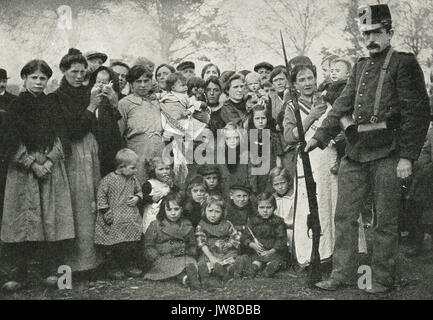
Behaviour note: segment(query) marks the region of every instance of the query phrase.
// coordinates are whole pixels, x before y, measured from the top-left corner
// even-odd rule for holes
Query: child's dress
[[[175,136],[185,136],[194,141],[200,134],[206,126],[206,124],[188,115],[189,112],[191,116],[194,111],[200,111],[201,102],[194,99],[194,97],[189,98],[188,95],[174,92],[169,92],[159,101],[161,102],[162,124],[164,131],[164,136],[168,137]]]
[[[286,229],[284,221],[281,217],[274,215],[267,219],[264,219],[258,215],[250,218],[242,235],[242,243],[248,250],[248,254],[252,257],[253,261],[258,261],[266,263],[277,260],[279,262],[284,265],[287,259],[288,255],[287,240]],[[256,238],[262,245],[265,250],[275,249],[277,251],[271,255],[260,256],[252,249],[248,247],[250,243],[255,241]]]
[[[194,258],[196,254],[197,246],[194,235],[194,229],[188,219],[182,218],[176,222],[172,222],[164,218],[162,221],[158,220],[152,221],[144,236],[144,256],[146,260],[152,263],[151,269],[145,274],[144,279],[155,280],[161,280],[174,277],[182,273],[187,265],[191,263],[196,265],[196,261]]]
[[[217,224],[212,224],[204,220],[200,221],[196,229],[196,235],[198,248],[200,249],[204,246],[208,247],[210,252],[219,260],[223,261],[223,266],[229,266],[233,265],[238,254],[239,250],[241,233],[237,230],[230,221],[223,219]],[[207,257],[203,252],[199,258],[199,262],[204,261],[209,262]]]
[[[141,188],[136,177],[134,176],[128,178],[114,172],[113,171],[101,180],[98,190],[97,197],[97,207],[98,211],[95,228],[95,243],[101,245],[112,245],[120,243],[138,241],[141,239],[142,227],[142,219],[137,206],[132,207],[127,205],[128,199],[132,196],[142,197]],[[109,209],[104,215],[112,215],[113,219],[113,223],[109,226],[104,222],[102,214],[98,210]]]
[[[160,208],[163,198],[169,193],[171,189],[169,185],[156,179],[149,179],[143,186],[142,190],[143,192],[143,200],[152,199],[152,202],[148,202],[145,206],[143,212],[143,228],[142,232],[145,233],[151,222],[155,220]]]

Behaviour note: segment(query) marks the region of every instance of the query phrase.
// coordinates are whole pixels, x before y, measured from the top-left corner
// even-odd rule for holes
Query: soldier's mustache
[[[371,43],[367,45],[367,49],[380,49],[380,46],[378,44],[374,43]]]

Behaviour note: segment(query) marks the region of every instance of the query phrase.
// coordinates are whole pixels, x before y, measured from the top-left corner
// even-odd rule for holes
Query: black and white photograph
[[[277,301],[279,307],[292,300],[433,300],[433,0],[0,0],[0,300],[139,300],[157,304],[163,318],[260,318],[275,308],[265,302]]]

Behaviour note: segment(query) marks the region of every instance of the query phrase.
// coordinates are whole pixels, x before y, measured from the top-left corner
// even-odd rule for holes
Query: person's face
[[[368,50],[369,50],[370,54],[374,53],[378,53],[382,51],[388,46],[390,45],[390,42],[393,35],[393,32],[387,33],[384,27],[376,30],[362,32],[362,37],[365,45]]]
[[[132,89],[135,94],[142,97],[146,96],[148,94],[152,87],[152,83],[151,79],[144,74],[143,75],[132,83]]]
[[[264,219],[269,219],[272,215],[275,210],[275,209],[271,202],[266,200],[261,200],[263,201],[259,201],[258,206],[258,215]]]
[[[73,63],[69,69],[70,70],[68,70],[62,73],[64,74],[65,78],[70,85],[74,87],[78,87],[82,86],[84,79],[85,79],[86,71],[85,65],[80,63]]]
[[[191,68],[187,68],[189,69],[185,69],[181,71],[185,78],[188,79],[195,76],[195,69]]]
[[[211,105],[216,105],[219,103],[219,99],[222,92],[219,86],[211,82],[210,82],[205,91],[207,102]]]
[[[126,77],[128,73],[128,69],[125,67],[118,65],[117,65],[113,67],[113,71],[117,74],[119,80],[119,84],[120,90],[123,90],[125,88],[127,81],[126,82]]]
[[[206,195],[206,191],[204,185],[198,185],[191,188],[191,196],[194,202],[198,203],[202,203]]]
[[[275,87],[271,87],[267,86],[263,88],[264,91],[267,96],[269,97],[269,95],[275,93]]]
[[[249,199],[249,195],[246,191],[242,190],[231,190],[230,193],[230,198],[237,207],[241,208],[245,207],[248,203]]]
[[[282,176],[278,176],[274,178],[272,182],[272,186],[276,193],[281,196],[286,194],[288,192],[290,185],[288,181],[283,177]]]
[[[244,81],[241,79],[236,79],[231,82],[230,87],[228,92],[229,98],[236,102],[242,100],[244,92]]]
[[[257,130],[258,129],[263,129],[265,128],[267,124],[267,120],[266,113],[265,111],[256,111],[254,114],[253,118],[253,122]]]
[[[7,84],[7,79],[0,79],[0,92],[2,92],[6,90]]]
[[[137,174],[137,160],[132,160],[134,161],[128,161],[130,162],[121,165],[119,170],[122,175],[126,177],[130,177],[136,174]]]
[[[171,171],[169,166],[162,163],[161,163],[157,165],[155,169],[155,175],[156,179],[162,182],[165,182],[169,181],[170,177],[170,171]]]
[[[104,71],[100,71],[97,76],[96,79],[96,84],[99,85],[105,85],[109,84],[110,80],[110,76],[108,72]]]
[[[271,72],[272,71],[266,68],[261,68],[257,70],[257,74],[258,72],[261,76],[261,78],[262,82],[267,81],[269,80],[269,76]]]
[[[309,97],[311,97],[314,93],[316,89],[316,79],[314,76],[313,72],[309,69],[306,69],[302,70],[297,74],[296,81],[295,85],[297,90],[299,90],[302,96]]]
[[[331,64],[330,75],[331,80],[335,82],[335,81],[344,80],[348,78],[349,74],[348,68],[346,64],[343,62],[339,61]]]
[[[166,216],[169,221],[174,222],[178,221],[180,219],[182,211],[182,207],[175,201],[169,201],[167,206],[166,204],[165,208]]]
[[[87,60],[88,64],[88,69],[92,72],[96,70],[98,68],[103,65],[103,60],[100,58],[92,58]]]
[[[215,174],[204,175],[204,180],[209,190],[212,190],[216,188],[218,184],[218,176],[219,175]]]
[[[156,75],[156,79],[161,89],[165,89],[166,87],[166,80],[168,76],[172,73],[168,68],[164,66],[159,69]]]
[[[219,206],[215,204],[212,204],[208,206],[207,205],[205,215],[206,213],[206,218],[212,223],[217,223],[220,219],[223,213],[222,208]]]
[[[329,60],[326,61],[321,65],[324,78],[327,79],[329,78],[330,74],[330,67]]]
[[[258,79],[252,79],[254,80],[250,80],[246,83],[249,90],[251,90],[253,92],[257,92],[260,88],[260,80]]]
[[[276,91],[280,93],[285,91],[287,84],[287,80],[284,74],[285,73],[281,73],[279,74],[273,78],[273,83],[276,89]]]
[[[259,97],[255,94],[251,94],[250,98],[246,101],[246,109],[248,113],[255,105],[259,103],[258,98]]]
[[[226,130],[224,131],[225,137],[225,141],[228,148],[232,149],[236,148],[239,144],[240,142],[240,138],[238,133],[234,130]]]
[[[172,87],[172,91],[180,93],[186,93],[188,88],[187,87],[186,83],[178,79]]]
[[[205,82],[210,76],[214,76],[219,77],[218,72],[215,66],[211,66],[209,67],[208,67],[204,74],[203,80],[204,78]]]
[[[48,77],[45,74],[38,70],[31,74],[27,76],[24,80],[24,85],[27,90],[32,93],[36,95],[38,95],[43,92],[43,91],[46,87],[48,81]]]

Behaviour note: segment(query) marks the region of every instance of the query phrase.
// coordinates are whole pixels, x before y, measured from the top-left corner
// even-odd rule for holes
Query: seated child
[[[149,178],[142,186],[143,200],[141,204],[143,208],[143,233],[145,233],[151,222],[156,219],[156,216],[160,210],[161,203],[164,197],[171,191],[177,191],[178,189],[173,181],[171,166],[165,164],[162,157],[157,157],[150,160],[146,160],[145,164],[147,175],[148,173]]]
[[[196,119],[191,117],[194,111],[201,111],[207,108],[205,103],[197,100],[195,96],[188,97],[187,91],[186,79],[181,73],[177,72],[167,76],[166,83],[167,94],[163,96],[160,102],[162,102],[161,110],[163,117],[164,136],[171,137],[174,135],[183,136],[188,135],[189,138],[196,139],[206,126],[206,124]]]
[[[204,182],[206,189],[207,194],[210,195],[222,195],[221,186],[221,174],[219,169],[217,165],[205,164],[201,165],[198,169],[198,173],[203,176]]]
[[[223,281],[228,281],[230,278],[230,273],[234,272],[235,264],[239,249],[241,233],[237,231],[231,222],[226,219],[224,214],[225,210],[225,205],[221,196],[210,196],[205,203],[203,211],[203,216],[196,229],[196,235],[198,247],[201,253],[198,263],[198,268],[201,281],[203,286],[209,288],[213,287],[215,284],[210,281],[210,275],[215,275]]]
[[[333,105],[335,101],[340,95],[345,87],[351,70],[351,64],[348,60],[341,58],[335,58],[330,64],[330,78],[331,82],[325,85],[324,90],[322,94],[324,101],[329,103]],[[334,144],[337,151],[337,160],[335,165],[330,169],[333,174],[337,174],[340,162],[345,153],[345,143],[344,134],[340,133],[333,141]]]
[[[230,200],[227,207],[227,220],[231,222],[237,230],[242,232],[245,228],[246,225],[249,218],[254,215],[253,207],[250,200],[251,188],[247,186],[234,184],[230,188]]]
[[[274,212],[277,206],[276,201],[271,193],[266,192],[258,195],[258,215],[250,218],[242,235],[242,244],[249,249],[247,253],[251,260],[254,274],[263,269],[266,277],[271,277],[280,270],[285,267],[287,258],[287,242],[286,227],[283,219],[275,215]]]
[[[197,246],[193,228],[190,221],[183,216],[183,198],[180,192],[175,192],[167,195],[164,199],[156,220],[152,221],[144,236],[144,258],[153,265],[150,270],[145,274],[144,279],[153,280],[155,281],[172,278],[176,278],[184,284],[188,284],[193,289],[199,289],[200,285],[195,257],[196,256]]]
[[[287,244],[289,248],[292,248],[293,225],[294,213],[294,200],[295,196],[294,192],[293,183],[294,179],[290,175],[287,168],[276,167],[271,170],[269,174],[269,178],[272,188],[274,192],[274,197],[276,200],[277,207],[275,211],[275,214],[280,217],[284,220],[287,233]]]
[[[184,208],[184,216],[190,220],[194,228],[195,228],[201,219],[202,215],[202,205],[206,199],[206,194],[207,196],[206,190],[205,183],[202,176],[196,175],[188,182],[185,194],[186,194],[186,198]]]
[[[140,276],[142,272],[138,269],[139,261],[137,261],[137,245],[141,238],[142,230],[142,219],[137,206],[138,201],[142,198],[142,192],[138,181],[135,175],[137,171],[136,167],[138,158],[134,151],[127,149],[121,149],[116,155],[115,159],[117,167],[115,171],[108,174],[101,181],[98,188],[97,197],[97,206],[98,212],[95,227],[95,244],[99,245],[104,253],[108,269],[108,274],[111,279],[123,279],[126,275],[134,277]]]

